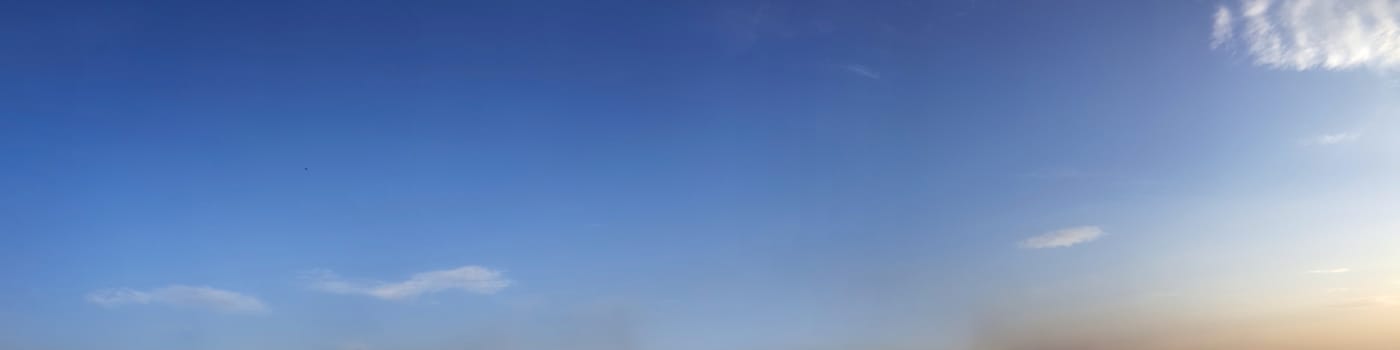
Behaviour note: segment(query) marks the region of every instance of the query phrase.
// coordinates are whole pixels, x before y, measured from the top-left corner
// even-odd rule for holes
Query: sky
[[[876,1],[797,0],[651,1],[57,1],[7,4],[0,14],[0,305],[0,348],[11,349],[635,350],[1194,349],[1391,349],[1400,339],[1400,145],[1400,3],[1393,0],[1014,1],[1010,0]]]

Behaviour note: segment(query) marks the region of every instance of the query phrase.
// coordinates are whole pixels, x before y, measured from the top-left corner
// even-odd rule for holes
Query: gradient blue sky
[[[1400,16],[1377,0],[1336,8],[1299,1],[519,1],[292,1],[38,1],[5,5],[0,12],[0,307],[0,348],[49,349],[1019,349],[1017,324],[1080,315],[1086,328],[1126,315],[1221,322],[1346,305],[1400,306],[1400,154],[1400,86],[1391,71],[1400,66],[1400,39],[1384,29]],[[1311,33],[1322,42],[1286,41],[1273,48],[1260,22],[1285,33]],[[1328,25],[1354,12],[1375,16],[1359,28]],[[1393,317],[1366,324],[1400,325]]]

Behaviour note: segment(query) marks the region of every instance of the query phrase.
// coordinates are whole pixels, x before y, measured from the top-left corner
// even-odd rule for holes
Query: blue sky
[[[1279,342],[1329,348],[1317,339],[1339,340],[1358,349],[1400,341],[1382,330],[1400,323],[1384,312],[1400,306],[1399,211],[1399,131],[1400,4],[1385,0],[1327,3],[1307,1],[771,1],[663,2],[542,0],[513,2],[247,1],[167,2],[31,2],[0,11],[0,217],[0,345],[18,349],[924,349],[1021,349],[1126,342],[1172,348],[1263,348]],[[1302,330],[1277,331],[1300,315],[1330,320]],[[1183,344],[1197,326],[1215,330]]]

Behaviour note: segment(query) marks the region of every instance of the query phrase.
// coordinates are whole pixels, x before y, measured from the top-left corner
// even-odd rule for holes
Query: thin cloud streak
[[[1319,135],[1305,140],[1305,144],[1322,146],[1333,145],[1357,141],[1362,136],[1358,133],[1352,132],[1344,132],[1342,133],[1336,133]]]
[[[1104,235],[1104,231],[1100,228],[1096,226],[1083,226],[1077,227],[1067,228],[1049,232],[1022,240],[1018,245],[1023,248],[1028,249],[1040,249],[1068,247],[1096,240]]]
[[[1344,308],[1348,309],[1357,308],[1366,308],[1389,307],[1400,306],[1400,296],[1382,295],[1378,296],[1373,296],[1352,298],[1330,305],[1335,308]]]
[[[1348,268],[1332,268],[1330,269],[1316,269],[1305,271],[1306,273],[1313,274],[1333,274],[1346,273],[1352,271]]]
[[[1075,168],[1046,168],[1026,173],[1025,176],[1032,178],[1043,179],[1060,180],[1083,179],[1096,177],[1102,174],[1091,173]]]
[[[204,286],[171,285],[146,291],[124,288],[116,288],[97,290],[86,295],[85,299],[89,302],[103,307],[112,308],[129,305],[162,304],[231,313],[249,313],[266,311],[267,307],[262,301],[255,297],[235,292]]]
[[[411,299],[421,295],[452,290],[459,290],[479,294],[494,294],[514,283],[505,279],[502,272],[479,266],[470,265],[452,269],[414,273],[409,279],[398,282],[364,281],[347,280],[328,270],[313,270],[302,275],[312,289],[335,294],[345,294],[364,295],[387,300],[402,300]]]
[[[881,79],[881,74],[873,69],[867,66],[858,64],[850,64],[842,66],[842,68],[851,73],[865,78],[874,79]]]

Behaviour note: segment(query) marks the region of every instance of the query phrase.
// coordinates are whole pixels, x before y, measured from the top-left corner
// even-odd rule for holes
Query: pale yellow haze
[[[1393,350],[1400,346],[1400,308],[1345,309],[1300,311],[1209,317],[1173,317],[1164,321],[1161,314],[1126,315],[1122,314],[1104,318],[1041,320],[987,330],[978,337],[977,349],[996,350],[1168,350],[1201,349],[1258,350]]]

